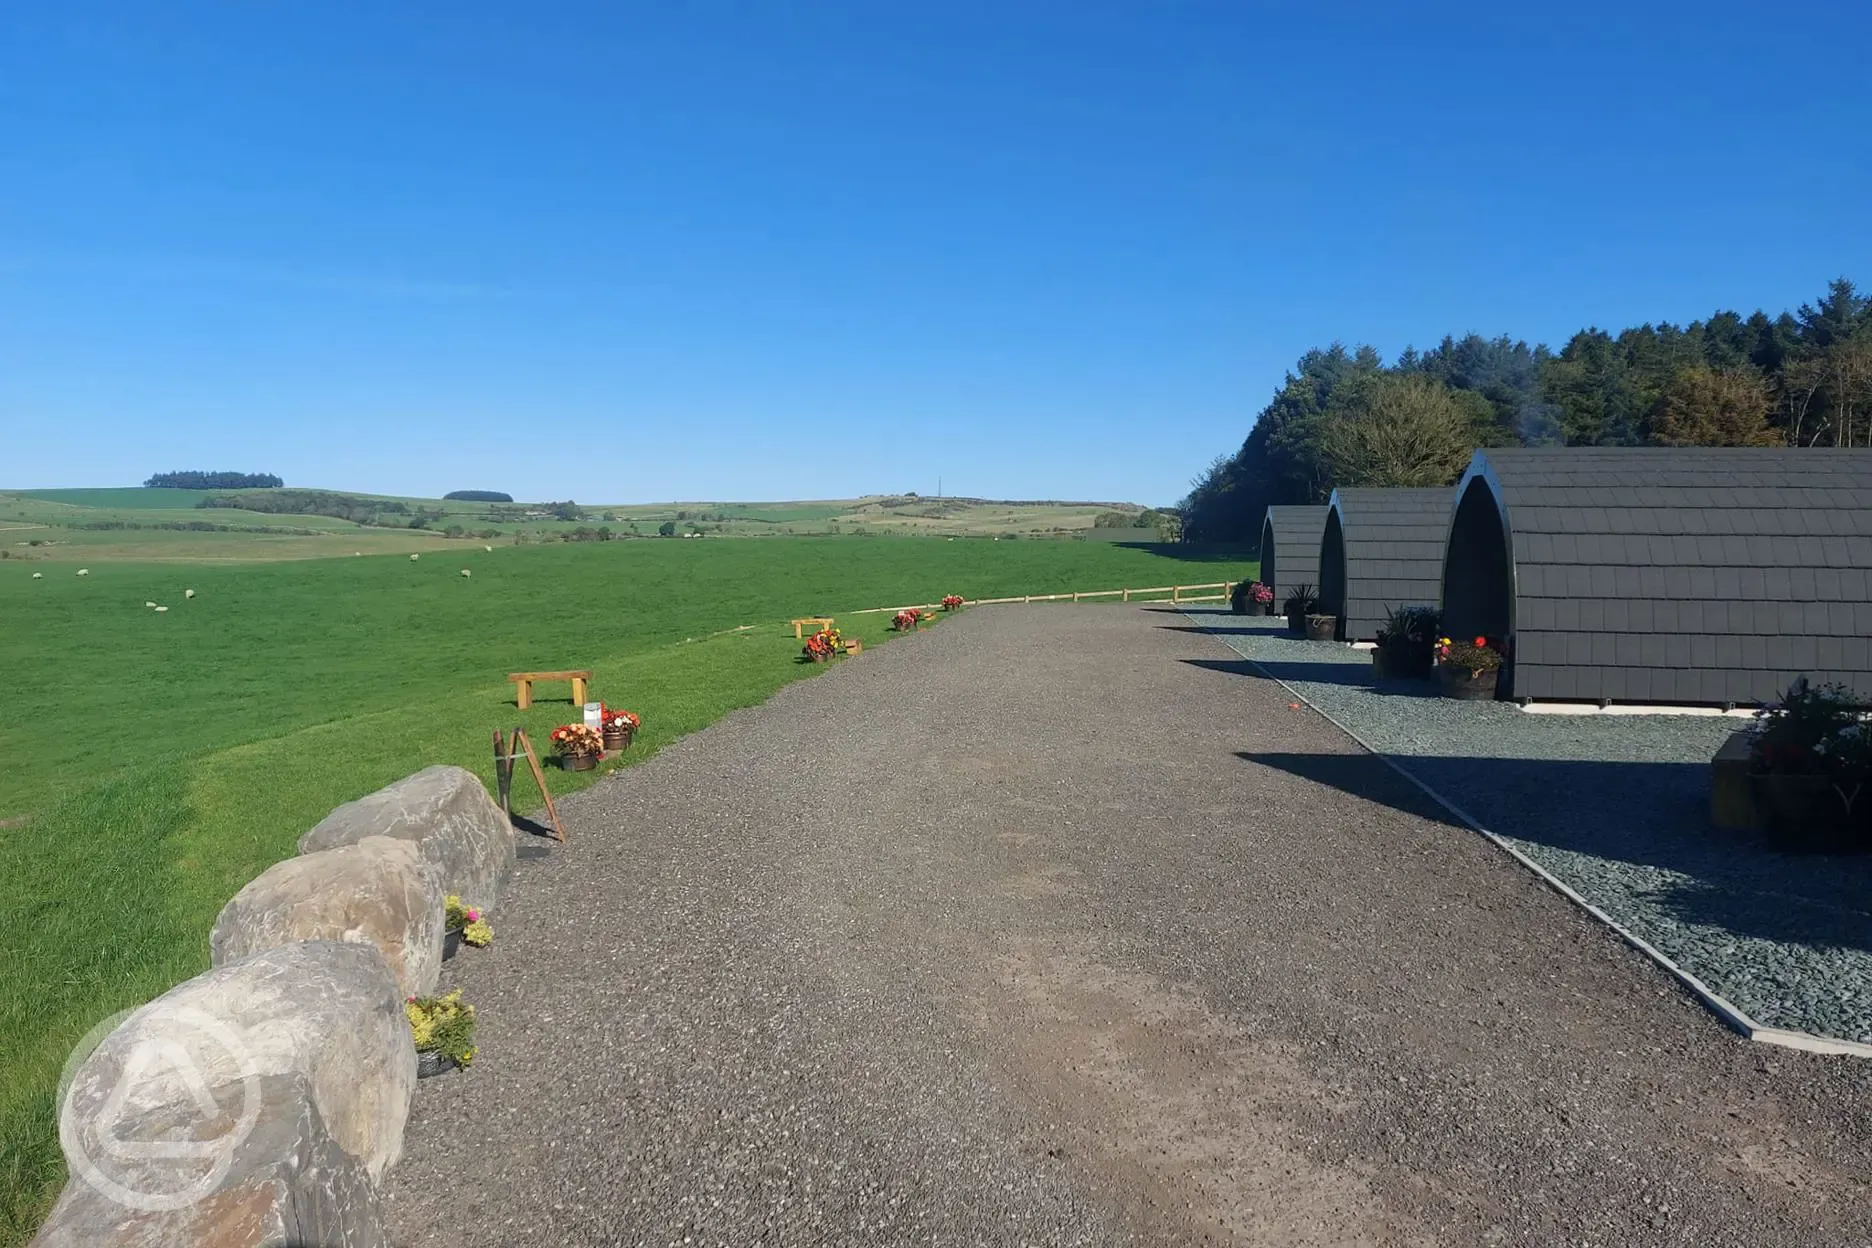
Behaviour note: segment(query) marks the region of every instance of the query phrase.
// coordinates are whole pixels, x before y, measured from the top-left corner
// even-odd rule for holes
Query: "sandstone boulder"
[[[433,766],[338,808],[301,838],[298,849],[306,855],[378,835],[414,842],[425,860],[436,868],[444,892],[460,895],[468,906],[492,910],[511,875],[516,855],[513,828],[475,775],[459,767]]]
[[[216,1111],[205,1117],[195,1102],[163,1105],[116,1123],[117,1148],[84,1167],[74,1165],[71,1179],[31,1248],[270,1248],[391,1248],[380,1200],[363,1162],[337,1146],[318,1111],[304,1077],[277,1073],[251,1081],[205,1089]]]
[[[218,1102],[209,1089],[244,1089],[269,1076],[297,1076],[333,1143],[360,1162],[374,1181],[397,1159],[416,1077],[416,1059],[403,1009],[404,996],[381,954],[369,943],[306,941],[257,952],[185,982],[129,1015],[81,1064],[73,1077],[60,1117],[60,1140],[75,1175],[85,1160],[151,1152],[116,1126],[184,1114],[213,1119]]]
[[[359,841],[280,862],[249,883],[223,909],[209,936],[213,965],[220,966],[252,953],[303,940],[361,941],[377,946],[405,995],[430,995],[437,985],[445,936],[444,895],[436,869],[424,861],[415,842],[373,835]]]

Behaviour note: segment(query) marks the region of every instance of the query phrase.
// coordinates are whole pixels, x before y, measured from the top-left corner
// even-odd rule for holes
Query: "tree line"
[[[1720,311],[1685,326],[1648,323],[1616,333],[1590,327],[1574,334],[1558,352],[1508,337],[1448,336],[1427,351],[1408,348],[1389,366],[1371,346],[1310,349],[1289,372],[1238,451],[1212,462],[1180,505],[1186,541],[1239,542],[1255,538],[1267,505],[1324,502],[1334,487],[1438,486],[1454,483],[1478,447],[1528,445],[1872,446],[1872,300],[1841,277],[1815,302],[1776,316]]]
[[[414,514],[405,503],[393,500],[372,499],[330,491],[291,489],[279,489],[261,493],[235,493],[210,495],[196,503],[197,509],[234,509],[271,514],[322,515],[364,525],[387,527],[424,527],[445,514],[439,507],[430,513],[419,508]]]
[[[275,474],[252,474],[233,472],[178,471],[153,475],[142,484],[147,488],[175,488],[199,490],[219,490],[277,488],[283,486],[283,480]]]

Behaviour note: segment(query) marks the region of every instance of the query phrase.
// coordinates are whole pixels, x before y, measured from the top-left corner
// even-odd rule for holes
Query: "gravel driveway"
[[[1872,1043],[1872,856],[1793,855],[1773,852],[1756,832],[1715,830],[1709,816],[1710,757],[1747,720],[1671,715],[1595,716],[1527,714],[1506,703],[1461,703],[1438,697],[1429,682],[1402,680],[1373,686],[1368,652],[1284,636],[1284,621],[1191,609],[1191,621],[1290,685],[1332,719],[1396,762],[1763,1024]]]
[[[1232,652],[1163,608],[981,608],[793,686],[563,804],[572,843],[532,846],[489,952],[463,951],[446,973],[482,1009],[482,1053],[472,1070],[423,1083],[388,1197],[402,1245],[690,1244],[1853,1245],[1872,1243],[1872,1065],[1751,1045],[1725,1030],[1670,980],[1478,837],[1447,822],[1415,789],[1273,683],[1227,669]]]

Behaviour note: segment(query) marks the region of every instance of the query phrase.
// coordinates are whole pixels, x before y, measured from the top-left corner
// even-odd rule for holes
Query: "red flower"
[[[1475,646],[1479,648],[1487,646],[1487,638],[1483,636],[1477,636],[1474,641]]]

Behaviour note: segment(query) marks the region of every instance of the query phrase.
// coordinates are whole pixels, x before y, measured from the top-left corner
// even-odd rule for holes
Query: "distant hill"
[[[476,498],[425,499],[295,487],[224,490],[148,487],[0,490],[0,549],[14,559],[278,559],[445,548],[451,540],[511,545],[564,541],[657,540],[665,525],[673,535],[714,537],[821,536],[1156,540],[1155,514],[1134,503],[932,497],[908,493],[828,500],[630,504],[506,501]]]

